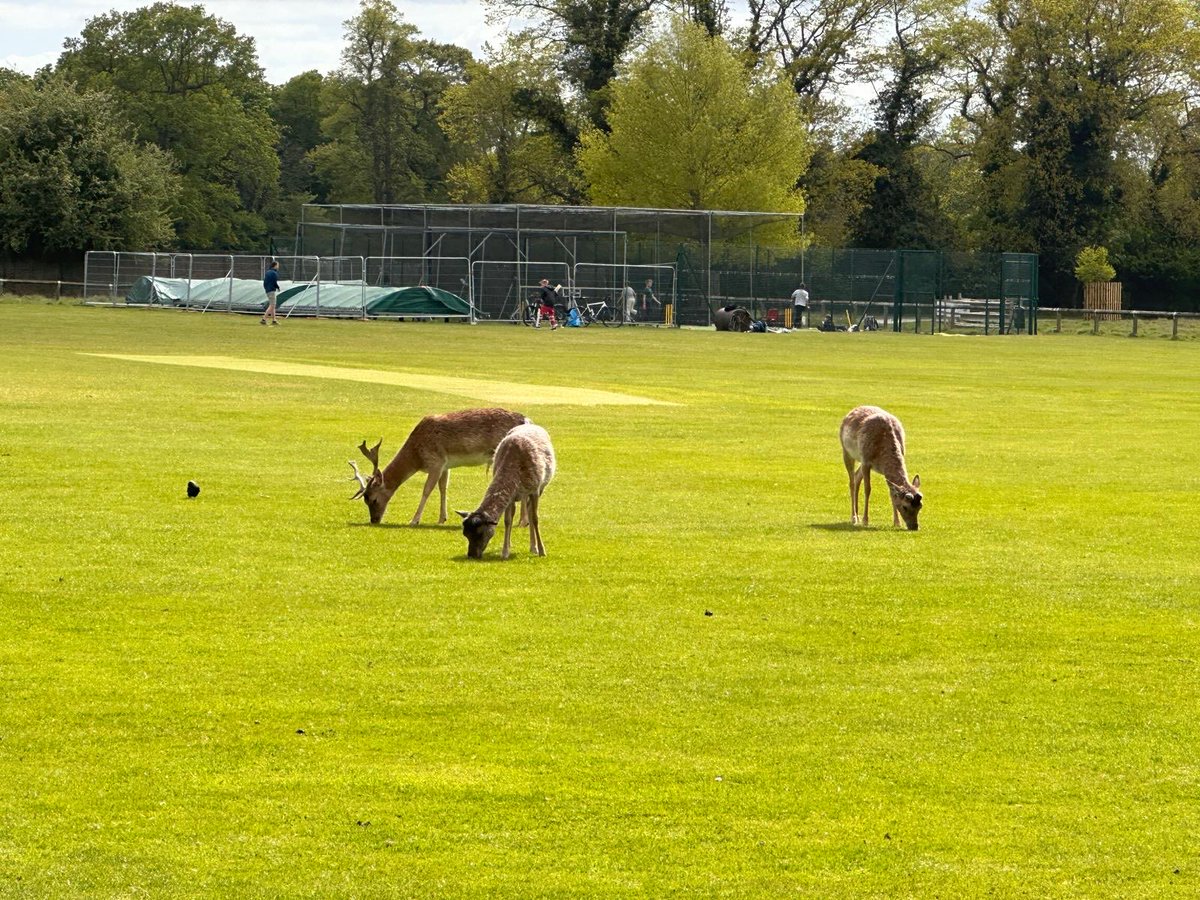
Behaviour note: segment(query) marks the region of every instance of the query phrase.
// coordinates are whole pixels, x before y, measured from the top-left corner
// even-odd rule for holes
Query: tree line
[[[1103,247],[1138,306],[1186,309],[1200,304],[1200,30],[1196,3],[1174,0],[749,0],[746,17],[735,24],[723,0],[488,0],[491,11],[529,25],[480,53],[423,38],[389,0],[365,0],[345,24],[340,67],[332,73],[304,72],[279,86],[266,82],[253,40],[203,8],[163,2],[91,18],[54,63],[30,77],[0,69],[0,249],[11,256],[50,258],[92,249],[268,252],[271,235],[291,235],[302,204],[455,202],[609,205],[805,212],[804,240],[818,246],[1039,253],[1043,302],[1068,305],[1076,299],[1075,260],[1082,248]]]

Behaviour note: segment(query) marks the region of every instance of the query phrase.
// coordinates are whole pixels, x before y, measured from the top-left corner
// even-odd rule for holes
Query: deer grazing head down
[[[919,490],[920,486],[920,475],[914,475],[910,487],[888,481],[889,493],[893,507],[903,521],[908,530],[918,530],[918,516],[922,508],[923,496]]]
[[[839,432],[845,467],[848,475],[851,504],[851,523],[868,525],[872,470],[877,470],[886,480],[893,509],[893,525],[897,527],[902,519],[908,530],[918,531],[918,516],[923,507],[920,476],[915,476],[909,481],[905,461],[905,435],[903,426],[895,416],[876,406],[864,405],[852,409],[842,421]],[[865,491],[861,520],[859,516],[858,495],[860,484]]]
[[[469,514],[460,512],[463,517],[463,533],[468,541],[467,557],[474,559],[482,559],[485,550],[495,534],[498,525],[498,521],[478,512]]]
[[[544,429],[530,422],[513,428],[497,445],[493,462],[493,477],[478,508],[472,512],[458,511],[463,520],[463,533],[468,542],[468,558],[481,559],[503,516],[505,526],[501,559],[509,558],[511,547],[511,535],[516,503],[520,502],[528,514],[531,554],[544,557],[546,553],[540,533],[539,507],[541,494],[555,475],[556,459],[549,435]]]
[[[364,440],[359,447],[360,452],[372,463],[373,471],[369,478],[364,477],[359,471],[354,461],[348,461],[354,472],[352,479],[359,483],[359,489],[350,499],[362,497],[368,508],[371,524],[380,524],[393,492],[385,487],[383,475],[378,464],[378,456],[382,442],[382,438],[374,447],[368,448]]]

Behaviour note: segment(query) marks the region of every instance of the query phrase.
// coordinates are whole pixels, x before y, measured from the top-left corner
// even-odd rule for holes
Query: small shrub
[[[1112,281],[1115,276],[1116,272],[1108,260],[1108,252],[1106,248],[1101,246],[1086,246],[1081,249],[1076,257],[1075,276],[1083,284]]]

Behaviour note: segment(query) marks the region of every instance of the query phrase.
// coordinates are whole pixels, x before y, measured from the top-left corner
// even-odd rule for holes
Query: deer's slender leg
[[[546,553],[540,534],[540,525],[538,513],[539,495],[533,492],[524,500],[524,505],[528,512],[530,537],[530,553],[545,557]]]
[[[440,493],[440,514],[438,524],[445,524],[448,518],[447,501],[448,484],[449,466],[442,471],[441,476],[438,481],[438,485]]]
[[[849,453],[843,451],[844,463],[848,472],[851,509],[851,520],[852,524],[857,523],[858,519],[857,502],[858,498],[857,481],[855,467],[855,461]]]
[[[871,491],[870,468],[864,463],[861,476],[864,484],[864,499],[862,519],[862,523],[864,526],[869,524],[869,500]]]
[[[429,472],[418,507],[410,523],[411,525],[415,525],[419,524],[427,501],[433,490],[442,476],[442,470],[434,470]],[[443,496],[443,513],[445,512],[444,505],[444,493]]]
[[[509,503],[505,509],[504,516],[504,538],[501,557],[505,560],[509,558],[511,546],[511,534],[515,503],[515,501]]]

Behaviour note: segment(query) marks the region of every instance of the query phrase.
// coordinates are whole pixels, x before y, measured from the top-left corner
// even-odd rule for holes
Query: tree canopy
[[[394,203],[445,197],[445,178],[456,156],[438,122],[442,94],[452,85],[463,81],[469,54],[460,48],[419,39],[417,29],[406,23],[390,0],[363,0],[358,15],[345,22],[346,36],[341,68],[326,80],[322,129],[328,140],[310,153],[317,172],[328,183],[330,201]]]
[[[447,175],[448,193],[456,201],[483,203],[567,203],[579,200],[579,178],[570,144],[538,113],[537,101],[554,95],[556,77],[553,62],[527,36],[517,35],[487,61],[467,64],[467,81],[448,88],[442,98],[442,125],[451,141],[459,146],[462,157]],[[560,122],[569,116],[565,108],[555,111]]]
[[[201,249],[241,249],[260,246],[267,232],[263,212],[278,189],[279,164],[275,146],[279,134],[268,113],[269,92],[256,59],[253,38],[238,35],[231,25],[206,13],[202,6],[182,6],[161,2],[126,13],[111,12],[89,20],[78,38],[69,39],[57,67],[58,74],[85,89],[103,91],[117,99],[138,140],[154,144],[174,157],[181,178],[173,206],[178,242],[183,247]]]
[[[102,93],[80,92],[56,77],[38,85],[24,78],[10,83],[0,105],[0,246],[12,253],[49,257],[80,250],[99,249],[139,250],[166,244],[172,235],[169,207],[177,185],[169,156],[152,146],[139,145],[126,136],[127,129],[113,100]]]
[[[266,83],[252,39],[199,6],[163,2],[94,16],[53,65],[32,77],[0,68],[0,110],[6,116],[5,252],[44,254],[96,246],[161,245],[194,250],[264,250],[291,233],[302,202],[525,202],[806,212],[806,237],[817,244],[1033,252],[1041,258],[1041,295],[1065,304],[1076,298],[1075,259],[1083,247],[1105,246],[1128,296],[1150,291],[1166,305],[1195,305],[1200,287],[1200,8],[1191,0],[754,0],[732,12],[726,0],[486,0],[492,11],[521,25],[482,55],[424,38],[391,0],[362,0],[345,24],[339,69],[304,72],[279,86]],[[40,129],[55,138],[35,153],[19,143]],[[144,211],[122,207],[131,184],[147,201]],[[54,108],[79,136],[52,124]]]
[[[703,26],[676,18],[667,33],[652,43],[613,86],[608,118],[611,132],[592,129],[584,133],[578,157],[594,203],[686,209],[750,209],[779,212],[803,212],[804,200],[796,184],[810,157],[808,139],[793,93],[787,83],[747,69],[724,39],[710,36]]]

